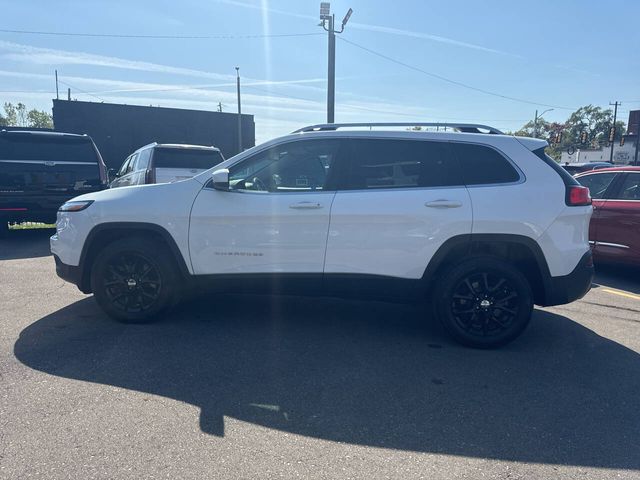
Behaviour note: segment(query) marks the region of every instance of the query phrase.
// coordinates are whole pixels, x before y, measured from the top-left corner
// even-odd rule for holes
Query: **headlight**
[[[75,212],[83,210],[90,206],[94,201],[92,200],[85,201],[70,201],[65,203],[60,207],[59,207],[58,211],[63,212]]]

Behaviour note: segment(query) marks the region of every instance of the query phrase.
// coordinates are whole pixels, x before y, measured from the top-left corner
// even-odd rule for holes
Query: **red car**
[[[594,213],[591,220],[589,235],[595,260],[640,265],[640,167],[627,166],[596,170],[580,174],[575,177],[581,184],[589,188],[593,202]]]

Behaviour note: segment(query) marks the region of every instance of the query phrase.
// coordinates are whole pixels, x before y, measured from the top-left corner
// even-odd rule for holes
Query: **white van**
[[[114,180],[110,184],[110,188],[135,185],[162,183],[169,183],[190,178],[202,172],[215,166],[224,161],[224,157],[218,148],[211,146],[180,144],[164,144],[152,143],[137,150],[126,159],[117,173]]]

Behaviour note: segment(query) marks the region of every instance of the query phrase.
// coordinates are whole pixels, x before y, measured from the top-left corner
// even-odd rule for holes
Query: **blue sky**
[[[573,109],[589,103],[607,107],[609,101],[623,100],[619,116],[626,121],[628,109],[640,109],[640,2],[612,0],[607,2],[583,1],[425,1],[333,0],[332,10],[340,20],[350,6],[355,12],[337,44],[336,121],[460,121],[485,123],[504,129],[516,129],[551,104],[555,109],[544,116],[549,120],[564,120]],[[0,0],[0,29],[17,30],[148,35],[226,35],[230,38],[186,39],[116,38],[33,35],[0,32],[0,102],[9,101],[49,110],[55,90],[54,71],[57,67],[61,82],[72,85],[72,97],[82,100],[216,110],[219,101],[225,111],[236,111],[234,68],[238,64],[243,78],[243,112],[255,114],[257,142],[288,132],[300,126],[325,121],[327,39],[318,25],[319,1],[313,0],[99,1],[92,0],[20,1]],[[444,81],[436,75],[479,89],[532,102],[527,103],[494,96]],[[260,38],[243,35],[318,33],[318,35]],[[354,43],[416,68],[410,69],[359,48]]]

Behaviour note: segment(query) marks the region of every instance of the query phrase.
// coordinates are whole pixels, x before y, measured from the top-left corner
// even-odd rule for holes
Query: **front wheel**
[[[173,303],[177,287],[177,274],[168,252],[156,243],[146,238],[134,237],[133,238],[118,240],[106,246],[97,256],[91,271],[91,287],[97,302],[108,315],[118,320],[129,323],[149,322],[158,318],[159,314]]]
[[[460,343],[475,348],[494,348],[507,344],[520,335],[529,323],[533,308],[533,296],[529,283],[520,271],[508,263],[496,258],[482,257],[464,261],[452,267],[445,272],[435,292],[434,299],[436,312],[447,331]]]

